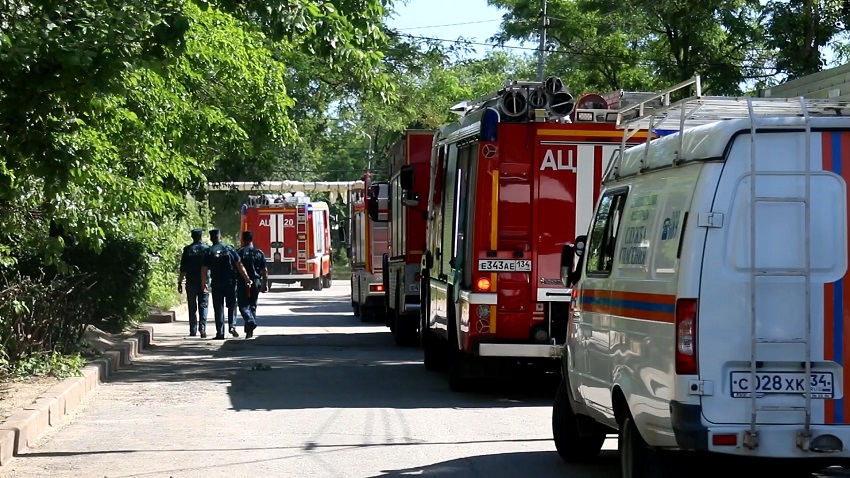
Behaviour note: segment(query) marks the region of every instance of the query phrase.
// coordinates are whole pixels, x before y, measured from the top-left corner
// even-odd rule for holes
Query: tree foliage
[[[748,82],[773,82],[783,74],[792,78],[818,71],[824,66],[823,48],[844,31],[844,2],[807,0],[761,2],[757,0],[673,0],[661,2],[642,0],[548,0],[548,10],[547,45],[549,69],[579,83],[603,90],[617,89],[646,90],[669,86],[700,73],[706,90],[714,94],[740,94]],[[501,32],[493,38],[500,43],[515,39],[526,40],[536,38],[540,28],[540,2],[533,0],[489,0],[490,4],[506,9]]]

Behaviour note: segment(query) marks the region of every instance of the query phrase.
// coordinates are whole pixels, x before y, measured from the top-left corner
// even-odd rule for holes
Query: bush
[[[181,214],[159,226],[131,231],[120,237],[109,237],[99,252],[80,244],[66,246],[62,253],[63,267],[48,265],[38,256],[19,250],[13,251],[14,261],[0,267],[0,374],[28,375],[49,373],[61,376],[78,371],[83,359],[79,356],[83,334],[89,325],[110,333],[122,332],[147,317],[150,306],[167,309],[181,300],[176,290],[179,260],[183,245],[188,244],[190,229],[205,226],[203,209],[190,199]]]
[[[94,285],[93,276],[80,274],[61,276],[47,272],[43,269],[30,269],[27,276],[18,271],[5,268],[0,275],[0,346],[0,372],[6,374],[29,368],[30,372],[38,371],[38,362],[55,362],[55,355],[70,355],[75,353],[86,327],[84,318],[90,315],[93,308],[90,298],[90,291]]]

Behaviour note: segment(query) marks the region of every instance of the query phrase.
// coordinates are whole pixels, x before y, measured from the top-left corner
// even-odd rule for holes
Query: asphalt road
[[[568,467],[558,457],[551,439],[551,406],[554,394],[553,383],[538,379],[508,380],[471,394],[451,393],[443,376],[424,370],[419,349],[395,347],[385,326],[362,323],[351,314],[348,283],[338,283],[332,289],[319,292],[280,289],[262,296],[259,309],[261,323],[254,338],[217,342],[187,337],[187,323],[156,325],[153,345],[136,364],[114,376],[83,403],[62,427],[45,435],[38,447],[0,470],[0,478],[102,478],[157,477],[169,478],[266,477],[379,478],[418,476],[464,478],[614,478],[619,476],[616,439],[609,439],[600,458],[592,464]],[[710,476],[754,476],[748,467],[722,466]],[[689,462],[680,476],[706,476],[706,465]],[[251,370],[258,363],[270,370]]]
[[[40,478],[219,477],[401,477],[406,476],[507,478],[512,477],[612,478],[618,476],[616,440],[610,440],[599,464],[569,468],[559,460],[551,438],[552,383],[510,380],[469,395],[450,392],[443,376],[424,370],[419,349],[396,347],[385,326],[363,323],[351,314],[348,283],[339,283],[321,292],[279,289],[260,297],[261,325],[253,339],[230,339],[223,343],[187,337],[187,323],[156,325],[154,344],[136,365],[116,375],[82,404],[64,426],[47,434],[37,449],[0,469],[0,477]],[[270,370],[251,371],[257,363],[270,366]]]

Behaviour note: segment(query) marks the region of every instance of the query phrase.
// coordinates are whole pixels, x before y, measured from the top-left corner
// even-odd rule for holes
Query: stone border
[[[71,413],[80,403],[87,396],[112,374],[129,365],[137,358],[143,349],[149,347],[153,339],[153,327],[142,325],[137,330],[134,335],[118,343],[115,348],[103,352],[100,358],[92,360],[82,370],[82,376],[68,378],[43,393],[30,405],[14,413],[0,424],[0,466],[6,466],[17,456],[25,453],[29,448],[34,447],[38,438],[51,427],[58,427],[64,417]],[[175,312],[171,311],[172,317]]]
[[[171,310],[164,312],[151,312],[148,318],[145,322],[150,323],[170,323],[178,321],[180,319],[188,320],[188,304],[184,303],[171,309]]]

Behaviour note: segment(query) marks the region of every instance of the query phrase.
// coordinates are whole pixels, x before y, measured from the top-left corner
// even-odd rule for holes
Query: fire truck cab
[[[351,302],[354,315],[360,317],[363,322],[372,321],[385,314],[385,287],[383,281],[383,256],[388,247],[388,206],[389,184],[385,182],[372,182],[370,173],[362,177],[363,187],[350,191],[349,204],[350,210],[349,239],[349,255],[351,267]]]
[[[434,130],[407,130],[390,150],[389,172],[390,182],[389,247],[384,259],[384,284],[386,291],[387,322],[398,345],[416,345],[419,326],[420,296],[420,263],[425,244],[425,233],[430,172],[431,146],[434,134]]]
[[[332,282],[332,256],[330,232],[330,217],[328,204],[324,202],[314,202],[302,192],[295,193],[251,195],[247,204],[243,204],[241,218],[241,231],[250,230],[254,232],[254,245],[265,253],[267,264],[269,281],[290,284],[300,282],[303,289],[321,290],[326,287],[330,287]]]
[[[420,333],[425,365],[429,370],[449,369],[449,386],[456,391],[465,389],[477,378],[491,377],[520,363],[535,363],[556,372],[566,333],[571,291],[564,288],[560,278],[561,249],[579,231],[588,230],[605,168],[618,150],[624,133],[616,128],[617,114],[611,103],[622,103],[621,93],[612,101],[597,94],[585,95],[576,101],[558,77],[552,77],[543,82],[511,82],[495,94],[483,98],[471,106],[461,105],[455,110],[462,118],[440,129],[433,138],[426,233],[428,242],[421,263],[421,286]],[[646,131],[635,133],[628,144],[645,142]]]

